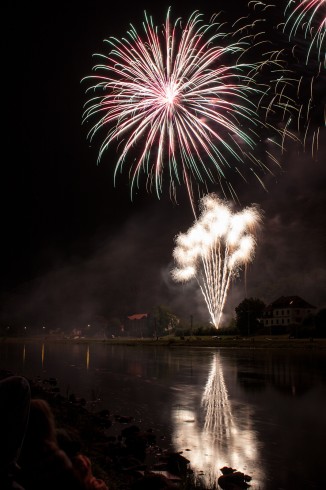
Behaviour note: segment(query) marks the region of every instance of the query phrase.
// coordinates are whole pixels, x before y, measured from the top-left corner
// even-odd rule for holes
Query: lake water
[[[326,489],[325,441],[326,435],[326,354],[319,351],[267,350],[232,350],[213,348],[139,347],[92,344],[1,343],[0,348],[0,366],[26,376],[57,377],[62,394],[71,393],[86,399],[91,410],[107,408],[113,413],[134,416],[134,423],[144,428],[152,428],[165,445],[182,452],[189,460],[196,475],[203,480],[208,488],[216,483],[222,466],[231,466],[252,476],[252,490]]]

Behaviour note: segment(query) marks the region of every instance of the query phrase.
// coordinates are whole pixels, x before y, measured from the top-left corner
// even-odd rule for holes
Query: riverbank
[[[149,427],[145,430],[141,430],[135,423],[132,414],[125,414],[111,413],[109,409],[97,411],[86,408],[86,400],[77,398],[73,393],[63,395],[57,383],[56,378],[36,378],[28,379],[31,390],[32,399],[45,399],[50,406],[55,418],[59,446],[72,459],[78,454],[84,454],[90,459],[94,476],[103,480],[110,490],[167,490],[171,488],[176,488],[180,490],[197,490],[203,488],[200,482],[195,482],[187,459],[181,454],[163,448],[153,429]],[[4,370],[0,370],[0,379],[16,374]]]
[[[51,336],[37,336],[33,337],[4,337],[0,338],[0,342],[5,343],[13,343],[18,342],[29,343],[40,342],[44,343],[69,344],[91,344],[96,343],[112,345],[139,346],[157,347],[159,346],[172,348],[173,347],[199,347],[243,349],[309,349],[320,350],[326,353],[326,339],[296,339],[285,336],[275,336],[235,337],[227,336],[205,337],[181,337],[168,336],[157,339],[149,338],[135,338],[117,337],[113,339],[87,338],[74,338],[74,339]]]
[[[46,343],[43,338],[34,344],[1,344],[1,364],[26,376],[33,376],[37,389],[45,387],[49,392],[60,421],[59,427],[65,424],[82,433],[82,439],[93,456],[100,469],[112,474],[117,490],[127,485],[126,480],[133,478],[128,471],[141,475],[143,464],[126,458],[124,445],[125,429],[139,424],[136,443],[129,444],[137,447],[139,442],[154,438],[154,443],[145,447],[150,459],[164,454],[162,446],[170,449],[174,447],[195,463],[198,453],[194,444],[186,439],[181,445],[177,436],[198,419],[198,438],[202,436],[205,410],[201,405],[194,407],[194,416],[189,417],[187,407],[191,407],[194,399],[204,392],[214,366],[221,374],[221,381],[231,383],[234,403],[234,416],[238,413],[238,391],[246,398],[254,392],[254,405],[264,406],[266,394],[280,392],[281,396],[276,405],[289,395],[291,406],[296,395],[296,410],[305,393],[322,386],[322,375],[325,371],[325,356],[320,349],[312,351],[299,349],[223,350],[219,348],[184,347],[122,346],[113,347],[111,343],[88,342],[88,338],[64,343]],[[177,413],[173,410],[184,405],[186,411],[182,413],[177,426],[173,421]],[[232,442],[223,462],[229,465],[232,461]],[[270,435],[268,429],[258,437],[268,445]],[[239,452],[243,454],[246,444],[238,440]],[[208,467],[194,464],[197,476],[199,469]],[[255,427],[254,412],[249,427]],[[322,398],[317,395],[311,399],[318,403]],[[253,466],[249,466],[253,475],[258,478]],[[45,376],[56,376],[57,380],[49,378],[41,380]],[[91,412],[91,416],[84,412],[85,407]],[[110,411],[100,413],[100,407]],[[242,426],[242,416],[237,425]],[[221,407],[216,400],[214,406]],[[187,392],[194,394],[188,398]],[[86,397],[86,402],[78,397]],[[97,423],[100,429],[97,435]],[[153,398],[159,402],[152,403]],[[317,433],[320,427],[316,424]]]

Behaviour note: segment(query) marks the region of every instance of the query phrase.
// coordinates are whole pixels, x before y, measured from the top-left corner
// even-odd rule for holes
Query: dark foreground
[[[91,412],[85,408],[86,400],[77,398],[71,393],[68,398],[61,394],[55,378],[49,378],[43,379],[37,378],[28,380],[31,390],[32,399],[42,399],[47,401],[53,412],[55,419],[59,446],[71,457],[80,454],[86,455],[91,461],[94,476],[105,482],[109,490],[163,490],[173,488],[181,490],[190,490],[203,488],[199,481],[195,482],[188,460],[180,453],[172,452],[162,448],[153,430],[149,428],[143,432],[133,422],[132,415],[112,414],[107,409],[96,413]],[[249,482],[251,477],[228,467],[220,468],[221,473],[219,481],[219,488],[237,490],[250,487]],[[120,425],[119,433],[114,435],[110,432],[113,422]],[[15,373],[0,371],[0,380]]]
[[[92,407],[83,399],[77,399],[72,393],[62,393],[55,378],[34,378],[29,380],[32,397],[46,399],[54,412],[61,447],[69,454],[79,452],[91,458],[94,475],[106,482],[110,490],[137,490],[174,488],[189,490],[201,488],[200,481],[195,481],[188,461],[183,454],[171,452],[164,447],[164,436],[156,436],[155,431],[149,426],[141,429],[134,423],[133,414],[127,413],[113,413],[108,410],[96,411],[96,402]],[[270,348],[315,349],[326,353],[326,340],[302,340],[283,338],[256,338],[252,339],[232,338],[201,339],[193,337],[188,339],[118,339],[107,340],[85,339],[39,339],[43,342],[86,343],[97,342],[122,345],[161,345],[163,349],[186,346],[196,347],[239,348],[259,349]],[[220,488],[247,488],[248,476],[229,470],[220,483]],[[221,484],[229,479],[233,475],[237,482],[225,487]],[[0,378],[10,373],[0,372]],[[9,338],[6,342],[17,341]],[[221,468],[216,468],[218,474]]]
[[[49,378],[43,379],[37,378],[28,380],[31,390],[32,399],[43,399],[47,401],[51,408],[55,417],[59,447],[71,458],[78,454],[86,455],[91,461],[94,476],[105,482],[110,490],[163,490],[173,488],[188,490],[202,488],[199,482],[195,482],[188,460],[181,454],[168,451],[162,448],[153,430],[149,428],[145,431],[134,425],[132,415],[127,414],[112,414],[108,409],[93,413],[85,408],[86,403],[85,399],[77,399],[72,393],[68,397],[61,394],[55,378]],[[230,468],[227,469],[240,484],[237,488],[248,488],[247,482],[249,477]],[[0,371],[0,380],[15,373]],[[111,428],[114,423],[115,428],[119,425],[119,431],[115,430],[113,435]]]

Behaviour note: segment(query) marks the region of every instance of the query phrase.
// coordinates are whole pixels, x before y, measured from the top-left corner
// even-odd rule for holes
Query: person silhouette
[[[73,490],[83,490],[85,487],[74,469],[71,460],[64,451],[60,449],[57,441],[55,421],[53,413],[47,401],[42,399],[32,399],[30,405],[30,411],[27,429],[23,447],[20,455],[19,462],[21,469],[21,478],[20,482],[26,490],[56,490],[59,488]]]
[[[17,477],[20,469],[17,462],[21,451],[27,427],[29,415],[31,396],[30,387],[28,382],[24,377],[18,376],[9,376],[0,380],[0,488],[6,490],[16,489],[18,490],[24,488],[17,482]]]

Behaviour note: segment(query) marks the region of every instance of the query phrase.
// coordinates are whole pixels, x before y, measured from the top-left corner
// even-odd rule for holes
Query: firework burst
[[[206,302],[212,323],[218,329],[231,280],[239,273],[240,267],[249,263],[253,258],[256,243],[254,233],[261,220],[261,214],[256,206],[249,207],[238,213],[232,213],[229,205],[212,193],[203,197],[200,204],[201,214],[186,234],[179,234],[176,239],[176,246],[173,252],[173,256],[177,266],[172,271],[172,277],[177,282],[186,282],[195,278],[199,285]]]
[[[257,66],[239,61],[250,45],[248,33],[239,40],[230,42],[228,37],[222,30],[223,26],[215,21],[205,24],[200,13],[194,12],[183,27],[180,19],[172,24],[169,10],[162,30],[155,26],[152,18],[145,15],[142,37],[132,25],[125,38],[108,38],[109,51],[107,55],[95,55],[102,61],[94,67],[95,74],[84,79],[92,84],[86,92],[94,95],[86,102],[83,121],[96,120],[89,132],[90,140],[103,129],[104,135],[99,152],[99,161],[110,144],[116,143],[118,154],[115,169],[115,179],[126,163],[129,167],[132,194],[134,188],[139,186],[140,175],[144,173],[150,186],[154,185],[158,196],[162,193],[163,173],[169,175],[170,193],[175,195],[177,185],[185,183],[192,205],[194,201],[193,184],[205,187],[208,182],[219,183],[223,187],[225,183],[233,197],[235,192],[225,173],[228,168],[242,175],[243,165],[256,175],[257,168],[266,167],[254,151],[260,138],[256,102],[263,95],[257,85],[253,84]]]
[[[290,40],[296,42],[292,46],[292,60],[290,64],[294,71],[294,78],[297,82],[296,97],[298,110],[296,119],[298,132],[302,133],[304,147],[311,147],[312,156],[317,159],[319,151],[319,133],[321,128],[325,127],[326,115],[325,99],[326,39],[326,0],[304,0],[296,1],[292,0],[287,3],[285,14],[286,20],[282,31],[287,34]]]
[[[306,58],[307,62],[315,45],[317,48],[317,57],[325,64],[326,52],[326,0],[302,0],[298,1],[290,0],[287,5],[285,13],[287,18],[284,27],[284,31],[289,33],[290,38],[297,35],[298,32],[301,28],[305,37],[310,39],[310,42]]]

